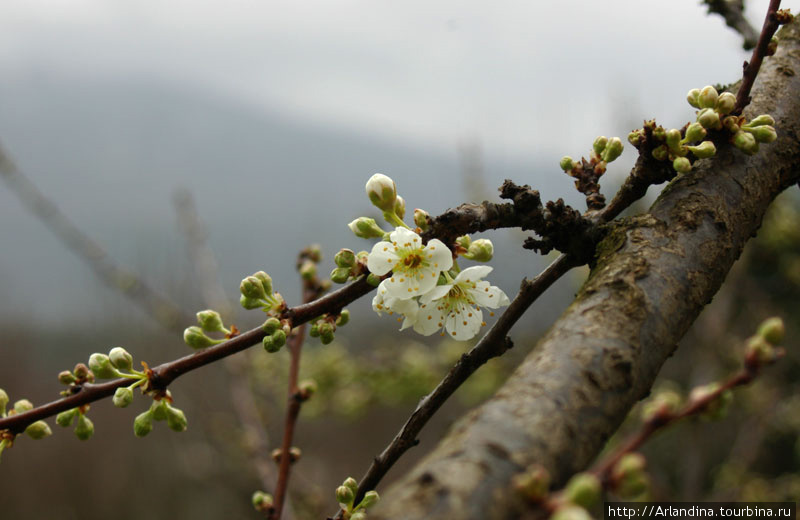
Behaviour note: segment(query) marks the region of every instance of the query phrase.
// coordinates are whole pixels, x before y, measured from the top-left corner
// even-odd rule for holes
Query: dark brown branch
[[[152,384],[154,388],[165,388],[179,376],[244,350],[261,342],[265,334],[261,327],[257,327],[221,344],[153,368]],[[46,404],[24,413],[0,419],[0,431],[5,430],[18,434],[33,422],[53,416],[61,412],[114,395],[116,389],[130,384],[130,379],[117,379],[99,384],[85,384],[74,395]],[[375,289],[363,278],[313,302],[300,305],[286,310],[282,317],[291,320],[292,325],[296,327],[326,312],[337,312],[349,303]]]
[[[134,273],[116,264],[99,245],[84,233],[16,167],[9,155],[0,146],[0,174],[12,190],[20,199],[66,246],[87,263],[97,277],[114,290],[119,291],[135,303],[164,327],[176,333],[181,333],[185,324],[194,320],[169,299],[159,294]]]
[[[758,42],[753,52],[750,62],[745,62],[743,66],[743,75],[742,82],[736,96],[736,104],[733,114],[740,115],[742,111],[751,101],[750,93],[761,66],[763,59],[768,53],[768,47],[772,38],[781,24],[787,21],[781,21],[778,15],[778,11],[780,7],[781,0],[771,0],[768,9]]]
[[[705,3],[708,7],[708,12],[718,14],[723,17],[727,26],[738,32],[743,37],[743,49],[748,50],[753,49],[757,43],[759,34],[756,31],[744,16],[744,4],[743,0],[705,0]]]

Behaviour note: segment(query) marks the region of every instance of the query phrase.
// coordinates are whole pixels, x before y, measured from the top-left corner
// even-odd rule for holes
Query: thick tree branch
[[[620,221],[600,244],[595,267],[578,296],[495,397],[457,423],[449,435],[417,467],[386,492],[370,518],[476,519],[513,517],[510,478],[534,462],[544,465],[558,487],[573,473],[586,467],[619,425],[631,407],[648,392],[660,368],[706,303],[710,301],[749,238],[754,235],[768,206],[777,194],[800,180],[800,73],[800,32],[797,21],[783,29],[778,54],[766,62],[754,87],[749,116],[768,112],[777,120],[778,140],[749,158],[730,146],[720,146],[715,159],[699,161],[691,173],[678,177],[665,189],[648,214]]]

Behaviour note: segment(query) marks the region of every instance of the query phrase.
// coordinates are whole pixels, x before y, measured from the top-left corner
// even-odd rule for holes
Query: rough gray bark
[[[509,483],[512,476],[534,462],[546,467],[558,486],[572,474],[587,467],[636,402],[647,395],[660,368],[705,305],[712,299],[749,238],[755,234],[767,208],[776,195],[800,179],[800,21],[782,30],[778,54],[766,61],[753,92],[753,102],[744,114],[770,113],[776,120],[779,139],[750,158],[728,145],[720,146],[716,158],[698,162],[690,174],[679,176],[666,188],[647,214],[619,221],[598,249],[597,263],[577,297],[524,362],[491,400],[459,421],[435,449],[407,475],[388,490],[370,519],[456,519],[515,518]]]

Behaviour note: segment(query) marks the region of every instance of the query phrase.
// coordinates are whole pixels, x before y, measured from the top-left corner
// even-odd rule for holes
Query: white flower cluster
[[[452,253],[439,239],[432,239],[425,246],[417,233],[403,227],[397,227],[389,236],[389,240],[376,243],[368,256],[367,265],[370,272],[378,276],[393,274],[381,282],[372,304],[376,313],[401,314],[402,330],[411,327],[417,332],[426,336],[445,329],[456,340],[466,340],[474,337],[485,324],[481,307],[493,309],[509,304],[509,299],[502,290],[482,280],[493,268],[486,266],[477,266],[464,269],[453,278],[448,272],[453,266]],[[446,283],[439,285],[440,275],[444,271]]]

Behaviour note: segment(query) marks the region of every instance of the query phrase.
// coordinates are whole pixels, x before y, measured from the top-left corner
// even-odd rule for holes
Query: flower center
[[[415,253],[413,253],[406,256],[403,260],[403,264],[409,269],[413,269],[417,267],[422,263],[422,259],[420,255]]]

